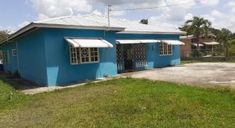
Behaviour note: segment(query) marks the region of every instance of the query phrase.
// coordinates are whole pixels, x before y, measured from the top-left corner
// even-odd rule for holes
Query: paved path
[[[131,73],[128,75],[134,78],[145,78],[153,80],[158,80],[174,82],[186,84],[201,85],[213,85],[228,86],[235,87],[235,63],[191,63],[193,64],[188,64],[172,67],[154,69],[154,70],[143,71],[139,72]]]
[[[130,76],[134,78],[146,78],[152,80],[158,80],[174,82],[187,84],[200,85],[215,85],[226,86],[230,86],[235,88],[235,63],[195,63],[191,64],[188,64],[172,67],[153,69],[155,70],[150,70],[123,74],[119,77],[126,76]],[[61,87],[43,87],[21,90],[26,94],[35,94],[44,92],[48,92],[61,89],[74,87],[83,85],[86,83],[81,83],[83,84],[77,84],[69,86]],[[104,80],[95,81],[93,82],[98,82],[106,80],[111,80],[109,79],[102,79]]]

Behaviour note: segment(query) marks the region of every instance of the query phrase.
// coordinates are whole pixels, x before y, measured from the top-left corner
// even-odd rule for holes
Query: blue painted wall
[[[150,34],[146,35],[142,34],[118,34],[112,31],[92,30],[61,29],[57,29],[43,28],[44,29],[39,29],[21,37],[14,42],[3,45],[2,47],[4,50],[9,49],[17,48],[18,56],[10,58],[10,65],[4,65],[5,71],[9,71],[14,72],[18,71],[24,79],[30,80],[42,85],[46,85],[50,86],[61,85],[70,83],[74,83],[101,78],[105,76],[117,76],[116,51],[116,39],[179,39],[179,35],[158,35]],[[86,38],[93,37],[100,37],[108,41],[115,46],[112,48],[100,48],[100,62],[98,63],[87,64],[71,65],[69,55],[69,46],[63,37],[82,37]],[[167,56],[160,56],[159,44],[151,43],[153,44],[147,44],[147,58],[148,62],[147,69],[151,69],[155,67],[164,67],[170,65],[175,65],[180,63],[180,46],[173,46],[173,55]],[[17,57],[19,61],[17,62]]]
[[[160,54],[160,50],[159,43],[148,43],[147,45],[146,43],[147,51],[147,60],[148,62],[147,69],[152,69],[158,67],[163,67],[176,65],[180,64],[180,46],[175,45],[174,47],[173,45],[173,53],[172,55],[162,56]],[[117,37],[117,39],[151,39],[162,40],[166,39],[171,40],[179,40],[179,35],[171,35],[153,34],[118,34]]]
[[[26,35],[23,37],[17,40],[18,45],[18,53],[19,59],[18,57],[19,63],[19,71],[21,76],[26,79],[29,80],[33,81],[41,85],[47,85],[46,70],[45,51],[45,45],[44,36],[42,30],[38,29],[40,30],[38,30]]]
[[[14,42],[12,42],[6,45],[3,45],[1,49],[2,49],[2,51],[6,53],[7,55],[8,53],[8,63],[4,64],[4,71],[10,73],[12,73],[13,74],[17,72],[17,56],[13,56],[12,53],[12,49],[16,49],[16,43]]]
[[[46,69],[45,52],[45,45],[44,38],[43,34],[41,30],[37,30],[37,31],[32,32],[29,34],[22,36],[18,39],[13,42],[10,42],[2,46],[3,50],[9,50],[10,52],[10,63],[5,65],[4,66],[4,71],[6,72],[10,71],[12,73],[19,72],[20,76],[24,79],[32,81],[41,85],[47,85]],[[17,56],[12,57],[11,51],[12,47],[17,49]],[[17,61],[18,58],[18,63]]]
[[[106,32],[104,31],[86,30],[64,29],[44,29],[45,37],[45,49],[46,59],[47,71],[48,85],[52,86],[54,85],[58,85],[70,83],[75,82],[79,82],[87,80],[93,80],[98,78],[102,78],[107,75],[109,76],[113,76],[117,75],[116,54],[115,36],[115,32],[110,32],[112,31]],[[86,64],[72,65],[70,64],[69,51],[69,47],[68,42],[65,41],[64,37],[82,37],[87,38],[92,37],[100,37],[108,41],[114,45],[114,47],[112,48],[101,48],[100,51],[100,62],[98,63]]]

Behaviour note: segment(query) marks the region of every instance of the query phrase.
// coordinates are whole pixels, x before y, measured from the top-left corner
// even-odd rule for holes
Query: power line
[[[108,27],[110,27],[110,18],[111,6],[113,5],[108,5]]]
[[[159,6],[149,7],[135,8],[128,8],[120,10],[116,9],[118,10],[112,9],[109,11],[128,11],[141,10],[148,10],[160,8],[166,7],[179,6],[179,5],[191,3],[192,2],[184,2],[184,3],[170,4]]]

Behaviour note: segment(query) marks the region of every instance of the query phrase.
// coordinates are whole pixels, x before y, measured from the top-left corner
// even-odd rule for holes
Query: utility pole
[[[110,18],[111,6],[113,5],[108,5],[108,29],[110,26]]]

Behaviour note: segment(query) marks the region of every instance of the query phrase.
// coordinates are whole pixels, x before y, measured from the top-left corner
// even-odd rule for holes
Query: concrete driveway
[[[145,78],[153,80],[157,80],[174,82],[186,84],[199,85],[213,85],[228,86],[235,87],[235,63],[191,63],[193,64],[188,64],[176,66],[174,67],[160,68],[152,70],[137,72],[128,75],[134,78]]]

